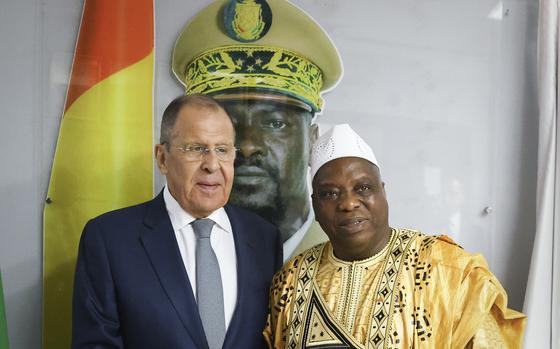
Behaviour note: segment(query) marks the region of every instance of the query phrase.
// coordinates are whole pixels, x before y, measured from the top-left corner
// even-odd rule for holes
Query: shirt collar
[[[182,208],[177,201],[171,194],[166,184],[163,192],[164,202],[174,230],[178,231],[193,222],[196,218]],[[229,233],[232,233],[232,229],[225,209],[221,207],[210,214],[207,218],[213,220],[220,228]]]
[[[300,244],[311,225],[314,220],[314,213],[312,209],[310,209],[306,220],[300,228],[289,238],[285,241],[283,245],[283,249],[284,261],[288,260],[299,245]]]

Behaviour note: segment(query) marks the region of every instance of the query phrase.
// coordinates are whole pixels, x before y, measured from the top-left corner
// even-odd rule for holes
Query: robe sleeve
[[[507,294],[497,279],[489,270],[485,259],[480,255],[473,255],[466,265],[458,292],[457,301],[455,305],[453,331],[452,337],[453,348],[472,348],[476,349],[489,348],[521,348],[526,319],[523,314],[511,309],[507,308]]]

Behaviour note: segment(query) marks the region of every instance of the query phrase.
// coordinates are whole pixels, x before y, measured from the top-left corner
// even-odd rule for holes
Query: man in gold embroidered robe
[[[293,258],[275,275],[270,294],[270,312],[264,335],[270,348],[511,348],[520,348],[526,319],[523,314],[507,308],[507,295],[482,256],[469,254],[446,236],[429,236],[413,230],[390,228],[388,221],[388,205],[376,158],[371,149],[348,125],[337,125],[318,140],[311,155],[312,199],[316,218],[329,238],[329,242],[318,245]]]

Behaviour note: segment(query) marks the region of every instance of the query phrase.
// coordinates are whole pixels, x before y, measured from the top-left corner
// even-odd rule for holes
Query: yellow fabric
[[[323,256],[331,250],[330,242],[315,247],[292,259],[275,275],[270,295],[270,312],[264,335],[270,348],[306,348],[322,344],[314,327],[321,327],[324,340],[344,347],[367,348],[491,348],[495,347],[520,348],[526,319],[524,315],[507,308],[507,296],[499,282],[492,274],[482,256],[469,254],[453,243],[449,238],[428,236],[412,230],[399,229],[390,241],[389,246],[380,263],[380,269],[373,282],[373,290],[365,292],[372,282],[363,282],[362,295],[368,294],[370,301],[360,300],[363,314],[369,312],[366,340],[362,341],[360,331],[348,331],[343,321],[338,319],[331,303],[336,305],[338,300],[333,301],[334,294],[326,294],[321,291],[321,281],[329,277],[322,272],[331,260]],[[336,268],[328,267],[333,278]],[[372,304],[372,310],[367,308]]]
[[[152,106],[153,52],[145,58],[105,79],[80,96],[65,113],[62,120],[47,197],[53,201],[44,207],[44,346],[48,348],[68,348],[70,344],[71,304],[73,279],[79,238],[86,221],[104,212],[149,200],[153,195]]]
[[[365,344],[370,323],[371,313],[375,299],[371,296],[375,291],[375,286],[379,278],[379,272],[387,249],[383,249],[380,253],[365,260],[353,262],[346,262],[338,259],[334,256],[331,244],[326,244],[315,280],[327,308],[335,320],[351,334],[358,343]]]

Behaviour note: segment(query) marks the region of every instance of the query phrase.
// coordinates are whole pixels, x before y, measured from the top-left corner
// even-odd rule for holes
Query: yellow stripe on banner
[[[51,175],[47,203],[44,214],[44,348],[69,348],[71,333],[71,302],[74,271],[79,239],[83,228],[87,220],[108,211],[149,200],[153,197],[152,92],[154,51],[140,61],[110,76],[87,91],[74,102],[63,117]]]

